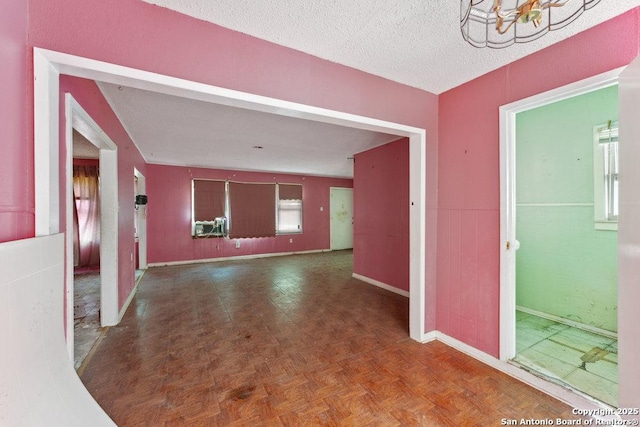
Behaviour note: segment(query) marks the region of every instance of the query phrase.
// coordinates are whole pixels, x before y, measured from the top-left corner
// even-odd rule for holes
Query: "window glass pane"
[[[278,218],[277,231],[280,233],[293,233],[302,231],[302,200],[279,200],[278,205]]]
[[[617,174],[614,178],[613,190],[612,205],[612,213],[614,218],[611,218],[617,220],[619,207],[619,202],[618,183],[618,179]]]

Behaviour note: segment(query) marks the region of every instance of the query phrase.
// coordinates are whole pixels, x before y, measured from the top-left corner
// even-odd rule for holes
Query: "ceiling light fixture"
[[[537,39],[550,31],[556,30],[566,26],[578,18],[582,13],[598,4],[600,0],[461,0],[460,23],[463,38],[474,47],[504,48],[515,43],[526,43]]]

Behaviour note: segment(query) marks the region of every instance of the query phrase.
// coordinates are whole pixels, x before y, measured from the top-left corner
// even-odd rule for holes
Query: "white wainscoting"
[[[10,242],[0,244],[0,426],[116,426],[113,422],[86,390],[76,373],[68,354],[65,342],[63,305],[64,297],[64,234],[47,236]]]

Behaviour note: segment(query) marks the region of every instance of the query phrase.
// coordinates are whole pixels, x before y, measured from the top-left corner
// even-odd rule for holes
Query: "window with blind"
[[[276,230],[278,234],[287,234],[302,233],[302,185],[292,184],[278,184],[277,221],[277,225]]]
[[[192,182],[192,235],[196,237],[224,236],[226,233],[226,185],[225,181],[209,180],[194,180]]]
[[[595,228],[603,230],[617,230],[618,212],[618,169],[619,165],[618,146],[618,121],[611,121],[606,124],[594,127],[594,210]]]
[[[249,183],[194,179],[192,183],[192,236],[197,237],[218,237],[227,236],[231,238],[272,237],[278,234],[302,234],[302,184]]]
[[[229,238],[271,237],[276,235],[276,203],[275,199],[276,193],[276,184],[249,183],[229,182],[228,189],[229,211]]]

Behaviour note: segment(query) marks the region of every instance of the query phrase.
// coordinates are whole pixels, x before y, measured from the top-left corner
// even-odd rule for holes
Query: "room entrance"
[[[613,406],[617,406],[618,356],[617,336],[618,290],[617,266],[618,86],[614,85],[516,114],[515,172],[516,176],[515,213],[515,231],[519,246],[516,256],[516,354],[513,361],[530,371],[574,388]]]

